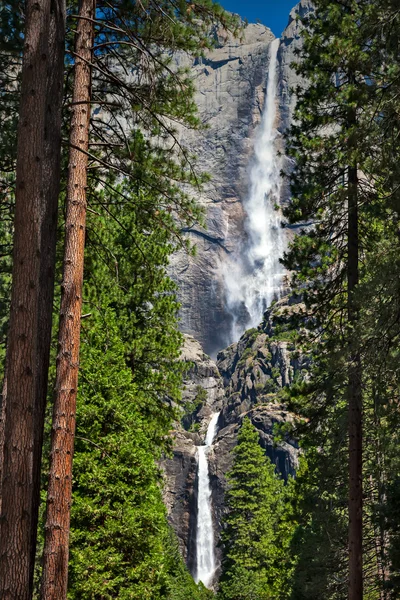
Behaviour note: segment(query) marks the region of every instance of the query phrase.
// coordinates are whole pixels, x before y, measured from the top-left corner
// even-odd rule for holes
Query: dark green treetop
[[[222,535],[222,544],[224,555],[219,597],[224,600],[250,600],[288,597],[289,588],[288,583],[291,571],[291,561],[288,550],[292,530],[292,526],[288,519],[288,497],[290,485],[287,487],[277,474],[274,466],[266,456],[259,443],[259,435],[249,419],[245,417],[238,435],[238,443],[234,450],[234,463],[227,476],[229,486],[226,496],[226,506],[227,510]]]

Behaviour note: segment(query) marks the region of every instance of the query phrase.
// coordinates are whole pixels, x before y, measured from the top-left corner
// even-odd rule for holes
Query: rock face
[[[231,329],[232,316],[226,306],[223,266],[229,256],[243,246],[245,238],[245,213],[243,205],[249,190],[249,168],[252,159],[255,134],[264,107],[269,59],[269,47],[274,36],[268,28],[260,24],[250,24],[245,27],[242,40],[235,40],[223,33],[216,31],[217,45],[205,58],[196,60],[192,66],[197,90],[196,99],[201,119],[208,128],[201,132],[181,131],[181,140],[198,156],[200,169],[209,173],[212,178],[197,198],[205,210],[207,227],[193,226],[187,234],[197,247],[197,255],[193,257],[181,251],[172,258],[171,273],[179,287],[181,329],[198,339],[207,353],[213,355],[229,343],[228,333]],[[278,113],[276,126],[281,134],[288,128],[294,105],[294,97],[289,88],[297,84],[297,77],[289,66],[295,57],[294,50],[301,43],[296,14],[310,10],[310,0],[303,0],[290,15],[289,24],[282,37],[278,55],[278,86],[277,93]],[[287,201],[288,191],[282,186],[282,202]],[[282,149],[282,140],[277,139],[277,149]],[[179,62],[186,61],[182,56]]]
[[[182,132],[182,140],[198,158],[198,167],[211,175],[212,179],[197,198],[206,211],[206,229],[194,225],[188,234],[197,248],[196,258],[182,252],[172,257],[171,272],[179,287],[181,329],[199,339],[208,354],[213,354],[227,344],[226,334],[230,330],[231,318],[225,309],[224,300],[224,285],[220,267],[228,255],[233,252],[243,236],[244,213],[242,203],[248,188],[247,173],[255,127],[259,121],[264,102],[266,70],[268,66],[269,46],[274,37],[269,28],[256,24],[250,24],[245,28],[242,41],[216,33],[218,40],[217,47],[204,58],[196,60],[192,67],[197,89],[196,99],[201,120],[208,128],[201,132]]]
[[[314,9],[310,0],[302,0],[290,12],[288,24],[282,35],[278,55],[279,68],[278,85],[278,92],[280,121],[278,126],[279,132],[283,135],[291,124],[296,101],[294,90],[298,86],[302,86],[304,82],[296,73],[291,65],[297,62],[298,58],[295,52],[302,47],[301,26],[297,20],[297,17],[304,17]],[[281,191],[281,199],[282,205],[289,201],[290,195],[287,182],[283,180]],[[283,152],[283,161],[282,168],[287,172],[290,168],[290,162],[284,155],[284,150],[282,142],[279,149]]]
[[[297,332],[293,328],[294,319],[302,315],[303,305],[286,296],[272,306],[265,314],[262,322],[259,327],[246,332],[239,341],[218,354],[217,364],[225,384],[225,400],[219,421],[220,430],[217,439],[217,443],[228,446],[226,450],[215,454],[216,469],[223,473],[230,468],[231,460],[229,450],[236,442],[236,434],[244,416],[248,416],[260,433],[260,442],[266,453],[284,478],[294,474],[297,467],[298,446],[295,440],[288,438],[276,444],[274,440],[275,427],[294,420],[294,415],[288,412],[283,402],[282,391],[297,380],[305,380],[309,370],[309,358],[303,355],[297,341]]]
[[[165,478],[164,493],[164,502],[167,508],[169,522],[177,535],[181,553],[190,571],[193,572],[195,557],[195,535],[197,510],[196,503],[195,484],[197,471],[196,446],[200,441],[187,432],[179,430],[174,433],[174,443],[173,458],[164,459],[162,466]]]
[[[199,343],[190,336],[186,336],[183,358],[190,364],[184,393],[185,409],[182,421],[186,429],[181,424],[176,428],[173,458],[165,460],[163,464],[165,475],[165,499],[171,524],[177,533],[183,555],[190,570],[194,573],[195,561],[197,505],[197,473],[196,446],[203,443],[206,430],[212,413],[220,411],[217,436],[208,456],[209,470],[213,501],[214,526],[218,538],[225,509],[224,500],[226,485],[226,473],[232,465],[232,450],[236,444],[238,431],[244,417],[248,416],[260,433],[260,443],[283,477],[294,474],[297,465],[298,449],[295,440],[288,438],[278,443],[274,442],[275,426],[293,421],[294,417],[286,408],[281,397],[283,389],[299,378],[306,378],[310,363],[297,346],[292,326],[293,317],[300,313],[302,305],[286,297],[278,302],[266,312],[261,326],[245,333],[238,343],[219,353],[217,364],[204,354]]]
[[[185,334],[182,355],[183,360],[189,365],[188,370],[184,379],[183,400],[184,404],[195,412],[196,422],[200,425],[199,429],[200,435],[205,435],[207,426],[205,422],[209,419],[212,413],[222,409],[224,394],[224,388],[222,379],[218,369],[215,363],[203,350],[200,343],[190,335]],[[189,420],[187,421],[188,429],[190,426]],[[194,406],[197,402],[198,406]]]

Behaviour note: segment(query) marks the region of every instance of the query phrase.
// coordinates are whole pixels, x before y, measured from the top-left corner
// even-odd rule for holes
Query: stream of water
[[[212,496],[209,475],[209,471],[207,453],[212,444],[217,432],[217,426],[218,418],[220,413],[214,413],[208,427],[204,446],[198,446],[198,495],[197,518],[196,547],[196,569],[195,580],[197,584],[201,580],[206,587],[210,587],[216,570],[215,550],[213,524],[212,511]]]

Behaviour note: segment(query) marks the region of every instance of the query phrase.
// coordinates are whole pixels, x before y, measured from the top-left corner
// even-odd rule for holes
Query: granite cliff
[[[211,174],[211,180],[198,195],[197,199],[204,208],[206,215],[206,229],[196,225],[186,232],[198,249],[195,258],[182,251],[172,258],[171,273],[179,288],[181,330],[199,340],[207,353],[214,356],[221,349],[231,343],[232,315],[227,306],[225,283],[222,273],[224,264],[246,244],[245,201],[249,191],[249,170],[253,159],[255,137],[265,102],[270,46],[275,37],[268,28],[260,24],[248,24],[244,29],[242,39],[234,39],[223,32],[215,32],[217,44],[204,58],[198,59],[191,65],[197,89],[196,99],[200,116],[207,128],[200,132],[181,131],[181,139],[198,158],[198,168]],[[294,99],[291,89],[299,81],[290,66],[295,58],[295,50],[301,43],[300,28],[295,16],[310,10],[310,0],[303,0],[290,14],[288,25],[282,35],[278,51],[276,113],[275,126],[277,130],[276,149],[283,151],[282,136],[290,122],[294,106]],[[281,185],[281,204],[288,201],[287,186]],[[282,167],[287,160],[282,157]]]

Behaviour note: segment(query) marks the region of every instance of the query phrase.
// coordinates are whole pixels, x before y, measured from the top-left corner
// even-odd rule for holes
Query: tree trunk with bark
[[[78,380],[84,258],[86,215],[86,197],[91,90],[91,65],[94,36],[93,19],[95,15],[95,0],[82,0],[78,21],[75,48],[75,71],[70,140],[70,150],[67,192],[67,205],[63,280],[61,288],[61,300],[55,396],[53,414],[51,456],[46,517],[44,558],[41,595],[42,600],[63,600],[67,593],[70,515],[72,488],[72,466],[76,417],[76,403]]]
[[[347,269],[348,303],[349,345],[350,350],[349,357],[347,396],[348,400],[349,463],[349,600],[362,600],[363,596],[363,525],[362,514],[363,508],[362,459],[362,369],[360,353],[354,340],[358,318],[358,309],[355,294],[359,281],[359,247],[358,204],[358,186],[357,163],[348,167],[348,262]],[[356,118],[355,109],[350,109],[348,122],[349,128],[354,128],[356,124]],[[349,150],[354,150],[353,132],[349,132]]]
[[[4,420],[3,455],[1,474],[0,597],[5,600],[29,599],[32,595],[33,575],[40,490],[40,467],[47,388],[53,305],[57,211],[60,180],[61,114],[63,91],[65,20],[65,0],[27,0],[24,52],[23,57],[17,152],[13,262],[11,307],[2,406]]]
[[[40,278],[39,283],[42,300],[39,306],[40,333],[38,338],[37,357],[38,362],[37,399],[35,410],[33,466],[32,529],[31,557],[32,571],[31,576],[33,585],[33,570],[36,552],[37,530],[41,482],[41,465],[46,403],[48,388],[48,376],[52,328],[58,215],[58,204],[61,176],[61,167],[62,111],[64,71],[66,10],[65,0],[59,0],[51,3],[49,42],[49,60],[45,133],[45,158],[43,174],[47,184],[44,200],[41,252]]]

